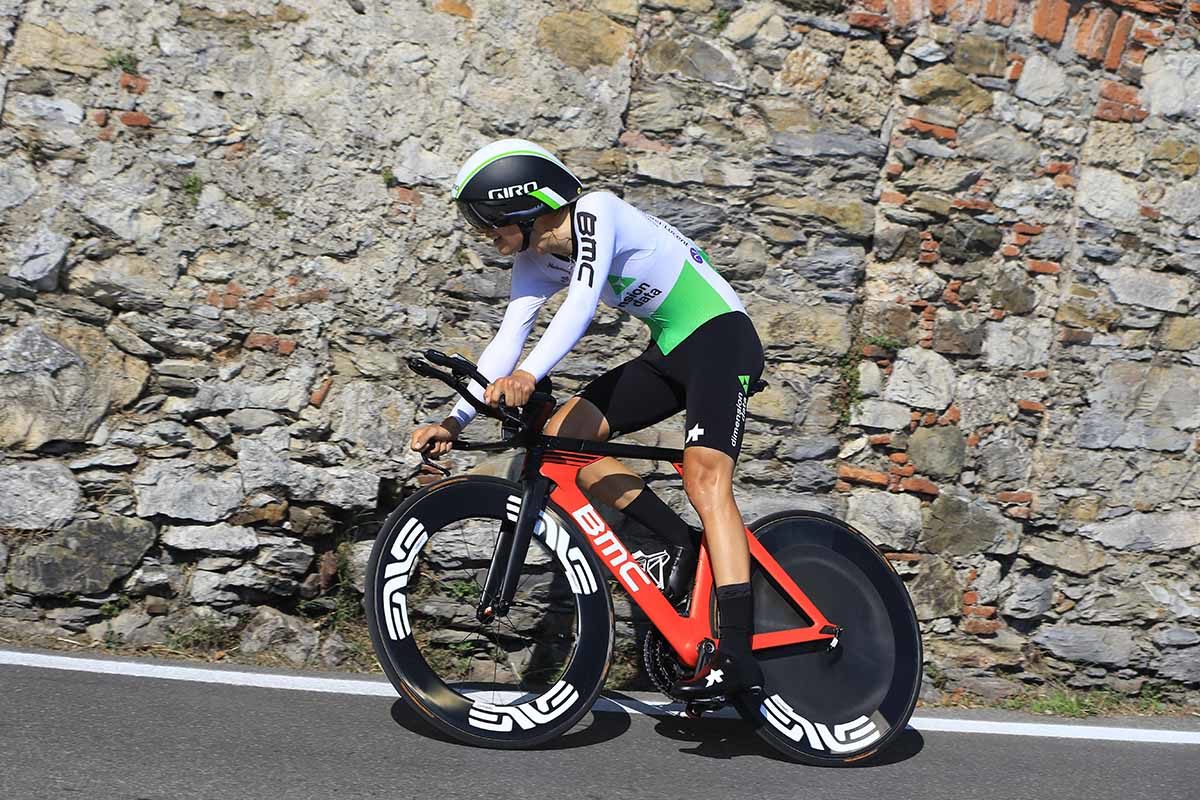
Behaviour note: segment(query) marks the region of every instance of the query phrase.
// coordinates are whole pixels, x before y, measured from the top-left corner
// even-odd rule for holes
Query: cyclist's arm
[[[477,366],[483,375],[493,381],[510,374],[519,359],[526,341],[535,323],[538,313],[547,300],[559,287],[538,275],[536,266],[529,264],[519,255],[514,263],[510,299],[499,330],[480,356]],[[465,400],[460,399],[449,416],[458,422],[460,429],[466,426],[476,415],[476,410]],[[472,380],[469,391],[478,399],[483,400],[484,388]]]
[[[581,198],[574,213],[574,232],[576,247],[576,266],[569,285],[567,297],[555,314],[542,337],[518,369],[533,375],[536,381],[544,378],[584,335],[594,316],[604,282],[608,275],[615,244],[615,233],[612,223],[612,214],[605,214],[600,202],[591,202],[595,195]]]

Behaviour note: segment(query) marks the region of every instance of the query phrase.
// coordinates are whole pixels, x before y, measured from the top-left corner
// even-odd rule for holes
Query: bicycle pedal
[[[714,711],[718,710],[727,704],[727,698],[722,696],[712,698],[688,702],[685,706],[685,713],[689,718],[696,719],[701,718],[702,714],[707,711]]]

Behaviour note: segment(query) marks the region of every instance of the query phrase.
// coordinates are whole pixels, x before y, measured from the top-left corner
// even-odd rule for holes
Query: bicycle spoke
[[[495,703],[495,687],[497,683],[498,663],[494,658],[493,660],[493,679],[492,683],[493,687],[493,703]]]

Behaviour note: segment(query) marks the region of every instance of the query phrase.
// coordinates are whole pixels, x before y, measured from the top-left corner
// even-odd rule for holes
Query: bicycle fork
[[[538,472],[539,454],[532,453],[526,458],[521,505],[514,523],[508,516],[501,525],[494,551],[476,613],[477,619],[482,623],[489,623],[496,617],[507,614],[516,592],[519,577],[535,527],[545,504],[550,488],[550,481]]]

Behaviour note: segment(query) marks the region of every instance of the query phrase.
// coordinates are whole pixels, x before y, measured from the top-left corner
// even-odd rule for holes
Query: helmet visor
[[[496,228],[503,224],[502,221],[496,220],[490,215],[485,216],[480,214],[480,210],[476,208],[474,204],[466,201],[457,201],[456,204],[460,214],[465,221],[472,227],[478,230],[488,230]]]
[[[472,227],[482,230],[492,229],[529,220],[550,210],[542,201],[529,194],[512,198],[497,200],[466,200],[460,199],[456,201],[461,215]]]

